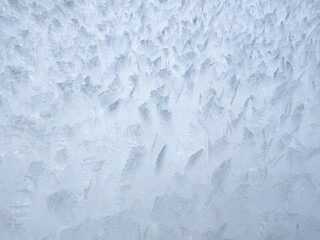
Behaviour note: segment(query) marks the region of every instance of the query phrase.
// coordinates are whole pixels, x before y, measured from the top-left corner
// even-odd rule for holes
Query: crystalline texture
[[[320,239],[320,63],[320,2],[315,0],[269,1],[207,1],[170,0],[130,1],[69,0],[1,0],[0,5],[0,239],[9,240],[90,240],[132,240],[287,239]]]

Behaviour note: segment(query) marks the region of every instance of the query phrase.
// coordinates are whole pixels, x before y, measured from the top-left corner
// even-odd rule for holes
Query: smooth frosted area
[[[57,0],[0,0],[0,240],[252,240],[320,240],[320,1],[316,0],[246,0],[180,0],[121,1]]]

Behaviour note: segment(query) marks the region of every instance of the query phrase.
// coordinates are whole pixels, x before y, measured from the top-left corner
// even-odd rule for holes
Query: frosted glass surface
[[[187,0],[114,1],[64,0],[0,0],[0,240],[217,240],[226,239],[243,240],[257,239],[320,240],[320,2],[316,0],[199,1]]]

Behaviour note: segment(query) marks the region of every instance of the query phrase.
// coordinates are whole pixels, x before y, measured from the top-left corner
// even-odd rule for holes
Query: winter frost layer
[[[229,1],[153,0],[149,1],[25,0],[0,0],[0,239],[7,240],[23,239],[34,240],[146,240],[291,239],[320,240],[320,2],[315,0],[283,1]]]

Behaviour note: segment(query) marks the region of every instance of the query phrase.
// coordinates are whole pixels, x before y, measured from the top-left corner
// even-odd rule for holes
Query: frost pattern
[[[316,0],[268,1],[219,1],[161,0],[141,1],[55,0],[1,0],[0,8],[0,239],[57,240],[132,240],[291,239],[320,240],[320,2]]]

